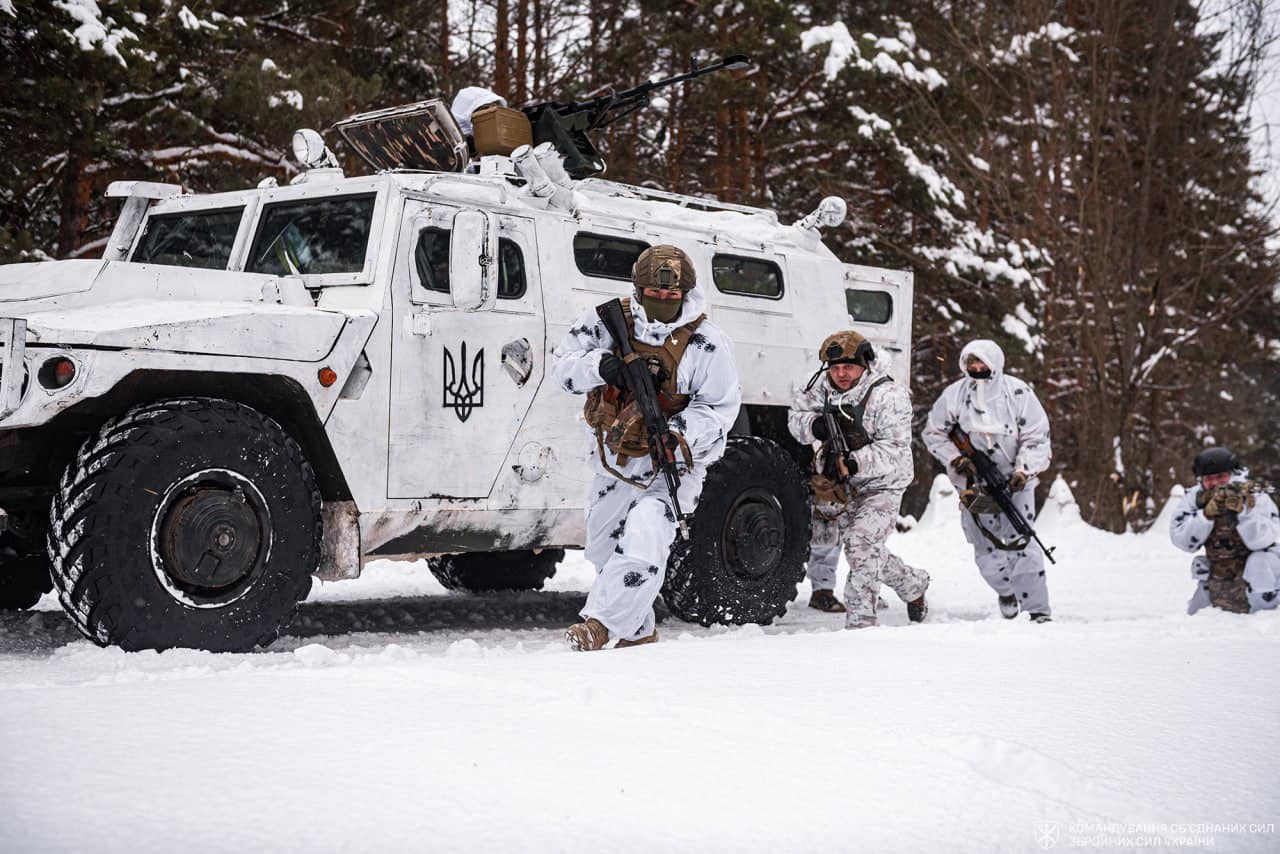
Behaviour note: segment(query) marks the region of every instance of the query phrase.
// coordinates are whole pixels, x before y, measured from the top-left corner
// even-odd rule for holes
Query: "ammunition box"
[[[471,116],[475,146],[478,155],[508,155],[516,148],[525,144],[532,145],[532,129],[529,120],[522,111],[501,106],[495,103],[476,110]]]

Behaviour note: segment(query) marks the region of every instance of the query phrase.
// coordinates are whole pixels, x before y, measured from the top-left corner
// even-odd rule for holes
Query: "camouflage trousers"
[[[596,567],[597,575],[581,613],[582,618],[595,618],[608,629],[610,637],[633,640],[650,635],[655,627],[654,603],[661,590],[671,546],[676,534],[675,517],[664,479],[659,477],[644,490],[609,476],[598,475],[593,478],[587,503],[587,536],[584,555]],[[705,476],[705,468],[697,466],[681,476],[679,496],[682,512],[692,514],[695,510]]]
[[[1275,609],[1280,602],[1280,545],[1272,548],[1251,553],[1246,560],[1239,590],[1226,592],[1228,599],[1236,598],[1240,600],[1231,610],[1249,613],[1260,610]],[[1202,554],[1193,558],[1191,569],[1193,578],[1197,581],[1197,587],[1188,604],[1187,613],[1192,614],[1211,605],[1221,606],[1221,593],[1215,597],[1210,588],[1210,566],[1208,558]]]
[[[974,547],[976,563],[983,578],[999,596],[1016,596],[1021,612],[1051,614],[1050,609],[1043,553],[1033,541],[1022,549],[1010,551],[1000,549],[981,533],[978,524],[1005,543],[1017,541],[1016,530],[1003,514],[980,514],[976,517],[961,507],[961,524],[966,540]],[[1028,485],[1011,497],[1015,505],[1029,523],[1035,525],[1034,486]]]
[[[908,565],[887,549],[886,540],[893,531],[901,507],[902,491],[862,492],[855,496],[844,512],[832,519],[822,518],[831,515],[838,509],[832,505],[817,505],[813,517],[813,548],[820,550],[843,547],[850,569],[844,592],[847,628],[859,628],[876,625],[876,609],[881,583],[888,585],[905,603],[916,599],[926,591],[930,580],[927,572]],[[830,555],[830,551],[819,551],[820,555]]]

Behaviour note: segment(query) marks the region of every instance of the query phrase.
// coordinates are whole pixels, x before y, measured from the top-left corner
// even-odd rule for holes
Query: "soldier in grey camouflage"
[[[845,331],[828,336],[819,351],[823,364],[808,386],[795,397],[789,416],[788,428],[799,443],[816,444],[812,546],[829,557],[831,548],[843,548],[850,567],[843,594],[847,629],[876,626],[879,585],[886,584],[906,603],[910,621],[922,622],[928,613],[925,595],[930,580],[927,572],[908,565],[887,549],[886,541],[898,518],[903,493],[913,478],[911,442],[912,407],[908,392],[876,365],[874,347],[855,331]],[[834,592],[816,586],[825,579],[813,578],[816,598],[823,592],[834,602]],[[834,574],[827,583],[834,585]]]

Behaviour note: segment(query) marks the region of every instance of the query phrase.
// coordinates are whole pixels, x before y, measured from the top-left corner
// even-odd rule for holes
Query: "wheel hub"
[[[270,517],[264,500],[245,478],[231,471],[204,471],[188,477],[170,489],[157,509],[154,544],[157,574],[170,591],[189,604],[207,607],[227,604],[243,595],[259,576],[265,566],[270,544]]]
[[[757,586],[776,571],[782,560],[785,542],[785,524],[781,503],[773,493],[762,488],[755,488],[743,492],[736,498],[727,515],[721,545],[725,564],[736,582],[745,586]]]

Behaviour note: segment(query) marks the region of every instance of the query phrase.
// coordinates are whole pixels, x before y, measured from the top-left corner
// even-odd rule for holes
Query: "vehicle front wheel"
[[[801,470],[783,448],[771,440],[757,437],[730,437],[725,455],[709,469],[698,505],[691,520],[689,541],[676,540],[672,548],[663,589],[664,602],[676,617],[703,625],[768,623],[785,612],[788,604],[795,598],[809,552],[811,521],[808,493]]]
[[[558,564],[565,556],[564,548],[548,548],[535,552],[531,550],[496,552],[479,552],[444,555],[428,559],[429,569],[445,588],[453,591],[477,592],[540,590],[546,581],[554,575]]]
[[[166,401],[136,407],[105,426],[83,446],[64,474],[52,507],[48,546],[52,577],[62,605],[81,632],[100,645],[116,645],[128,650],[187,647],[218,651],[246,651],[275,639],[307,593],[320,556],[321,500],[314,473],[298,445],[275,421],[246,406],[226,400],[199,398]]]

